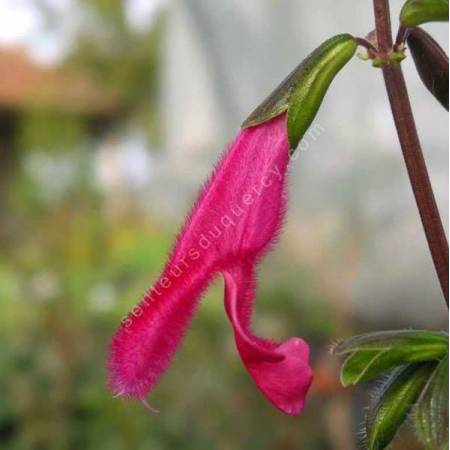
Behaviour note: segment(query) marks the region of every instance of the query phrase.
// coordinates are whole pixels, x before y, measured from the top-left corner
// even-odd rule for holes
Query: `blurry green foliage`
[[[35,108],[25,111],[20,115],[18,126],[16,144],[18,148],[24,150],[37,149],[44,149],[47,151],[58,152],[76,147],[88,137],[88,133],[86,121],[79,115],[63,113],[59,111],[42,109]]]
[[[120,126],[132,125],[141,127],[153,142],[159,143],[162,138],[161,125],[159,114],[159,80],[160,56],[164,24],[164,18],[160,17],[153,27],[146,31],[135,31],[126,19],[125,6],[124,2],[112,2],[108,0],[79,0],[84,16],[83,26],[78,35],[77,43],[68,59],[68,63],[75,68],[87,69],[94,78],[108,90],[116,93],[120,106]]]

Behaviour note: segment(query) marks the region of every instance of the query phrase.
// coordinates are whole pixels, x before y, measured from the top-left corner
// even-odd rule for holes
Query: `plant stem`
[[[392,41],[392,37],[390,17],[389,4],[389,0],[373,0],[374,8],[376,30],[377,36],[378,48],[381,53],[387,55],[391,51],[393,42]]]
[[[398,50],[402,45],[404,45],[406,39],[408,35],[410,30],[406,28],[401,25],[398,30],[394,46],[394,50]]]
[[[369,51],[370,51],[374,54],[378,53],[377,52],[377,48],[366,39],[364,38],[356,37],[355,40],[357,43],[365,48]]]
[[[401,67],[399,63],[388,63],[383,66],[383,75],[398,135],[409,177],[429,247],[446,303],[448,308],[448,292],[449,280],[448,273],[449,263],[448,244],[435,199],[417,132],[406,86]],[[389,54],[392,50],[393,45],[389,9],[389,0],[373,0],[379,52],[385,61],[389,61]]]

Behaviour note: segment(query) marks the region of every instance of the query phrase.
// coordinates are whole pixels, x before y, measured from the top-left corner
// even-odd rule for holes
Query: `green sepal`
[[[449,20],[449,4],[448,0],[407,0],[401,9],[400,18],[401,25],[408,28],[429,22],[444,22]]]
[[[378,57],[376,57],[372,59],[372,66],[376,68],[381,68],[385,66],[387,64],[383,61],[384,60]]]
[[[441,104],[445,109],[449,110],[449,62],[448,57],[444,51],[436,41],[423,29],[416,27],[411,30],[407,39],[407,43],[412,55],[416,68],[421,79],[426,87]]]
[[[449,360],[448,355],[439,363],[432,376],[418,401],[415,417],[416,429],[420,439],[427,450],[441,450],[448,449],[449,439],[449,405],[448,401],[449,389]]]
[[[341,382],[343,386],[354,385],[361,381],[371,380],[384,372],[398,366],[410,363],[439,360],[448,353],[448,334],[420,330],[396,330],[371,333],[349,338],[333,348],[333,353],[339,355],[348,355],[341,369]]]
[[[438,363],[434,362],[432,363],[412,364],[396,369],[381,388],[373,400],[366,418],[366,426],[367,444],[368,450],[382,450],[386,448],[395,436],[397,432],[406,419],[430,378]]]
[[[288,76],[250,115],[242,124],[243,128],[259,125],[287,111],[287,126],[288,138],[291,152],[296,148],[300,140],[312,122],[332,81],[341,68],[349,61],[356,51],[357,44],[354,38],[348,34],[342,34],[328,39],[296,67]]]
[[[390,63],[398,63],[402,61],[406,58],[406,55],[403,49],[402,49],[400,50],[399,50],[392,52],[389,59],[390,61]]]
[[[387,61],[385,59],[378,57],[373,58],[372,61],[372,66],[376,68],[380,68],[384,67],[389,64],[397,64],[404,60],[406,56],[404,49],[401,49],[391,52]]]

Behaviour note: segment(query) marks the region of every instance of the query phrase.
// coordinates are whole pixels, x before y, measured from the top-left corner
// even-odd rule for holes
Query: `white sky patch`
[[[32,0],[0,0],[0,46],[23,47],[30,52],[31,56],[40,63],[52,65],[59,62],[69,50],[79,25],[82,11],[74,0],[41,0],[53,18],[53,23],[47,23],[46,18],[41,9],[36,6]],[[126,0],[125,6],[127,18],[131,26],[138,31],[146,31],[152,24],[157,12],[167,0]]]
[[[133,28],[139,31],[144,31],[148,29],[152,24],[155,17],[157,13],[160,9],[166,2],[166,0],[126,0],[126,13],[127,19]]]
[[[133,190],[137,190],[144,189],[152,179],[154,174],[154,162],[151,155],[151,149],[149,149],[143,137],[137,132],[132,133],[120,139],[113,138],[102,143],[96,155],[96,169],[97,179],[101,188],[108,190],[121,189],[128,187]]]
[[[29,0],[0,0],[0,42],[4,45],[23,45],[42,25],[42,19],[36,9]]]
[[[21,47],[29,51],[31,57],[41,63],[50,65],[56,63],[64,57],[71,44],[77,21],[74,12],[74,4],[72,0],[46,0],[45,5],[55,19],[53,24],[46,23],[46,18],[40,9],[34,5],[32,0],[0,0],[0,45],[4,47]]]

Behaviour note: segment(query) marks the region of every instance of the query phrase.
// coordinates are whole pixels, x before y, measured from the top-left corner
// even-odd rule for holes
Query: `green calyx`
[[[397,64],[399,63],[406,58],[405,49],[403,48],[398,49],[398,50],[391,52],[386,60],[379,57],[376,57],[372,59],[372,66],[376,68],[381,68],[387,65],[392,64]]]
[[[341,383],[345,386],[354,385],[363,381],[369,381],[394,368],[406,364],[441,360],[448,352],[448,334],[421,330],[395,330],[393,331],[377,332],[353,337],[346,340],[337,345],[333,348],[333,354],[345,356],[346,358],[341,370]]]
[[[437,22],[441,21],[444,22],[449,20],[449,0],[407,0],[402,9],[400,15],[400,21],[402,26],[410,28],[429,22]]]
[[[435,362],[420,364],[412,364],[395,370],[377,395],[373,400],[372,406],[369,410],[367,415],[366,422],[367,444],[368,450],[384,450],[393,439],[400,427],[405,421],[437,366]]]
[[[342,34],[328,39],[296,67],[288,76],[250,115],[242,125],[243,129],[261,124],[287,111],[287,128],[290,150],[293,152],[315,117],[331,82],[337,74],[356,52],[357,44],[354,38],[348,34]]]
[[[449,387],[449,359],[447,355],[439,364],[430,378],[425,388],[422,392],[417,405],[415,415],[416,431],[426,450],[447,449],[449,442],[449,405],[448,401]]]

